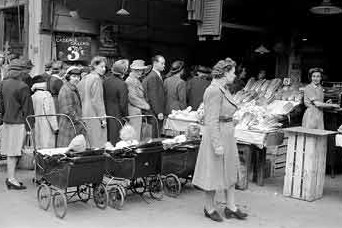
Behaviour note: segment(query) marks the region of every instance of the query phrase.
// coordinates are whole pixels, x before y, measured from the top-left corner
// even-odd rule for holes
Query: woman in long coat
[[[42,75],[38,75],[33,78],[33,85],[31,89],[34,93],[32,96],[34,111],[35,115],[52,115],[56,114],[55,108],[55,104],[51,93],[47,91],[47,84],[45,79]],[[46,117],[37,117],[35,121],[35,130],[34,128],[35,143],[37,148],[54,148],[56,145],[56,139],[55,134],[58,130],[57,116],[48,116]]]
[[[104,101],[103,96],[103,83],[101,77],[105,74],[106,68],[106,61],[105,57],[94,57],[91,63],[93,70],[80,81],[78,85],[78,89],[80,94],[82,105],[82,118],[97,117],[102,117],[106,116]],[[100,148],[104,147],[107,141],[107,123],[105,118],[101,118],[99,119],[89,119],[84,121],[87,127],[87,134],[90,145],[88,146],[95,148]]]
[[[128,91],[128,101],[129,99],[128,108],[128,113],[130,116],[135,115],[141,115],[143,110],[149,110],[150,106],[145,99],[144,94],[144,90],[142,84],[138,78],[141,78],[144,72],[147,68],[143,60],[134,60],[130,66],[131,70],[129,76],[126,80]],[[140,139],[142,122],[142,118],[131,118],[129,122],[133,127],[136,132],[136,138],[139,142]]]
[[[125,73],[128,69],[128,61],[124,60],[118,60],[113,64],[112,69],[112,73],[105,79],[103,84],[104,88],[104,96],[106,111],[107,115],[115,117],[122,121],[122,118],[128,115],[128,91],[126,83],[122,79]],[[107,121],[108,125],[107,126],[108,131],[107,133],[108,139],[114,146],[119,140],[119,132],[121,129],[120,123],[116,120],[109,118]]]
[[[23,82],[23,73],[27,66],[20,60],[13,60],[9,66],[6,77],[0,84],[0,112],[2,116],[3,124],[1,143],[2,150],[7,157],[7,178],[5,182],[8,189],[13,189],[17,190],[26,189],[26,187],[16,179],[16,165],[18,160],[18,156],[21,156],[21,151],[26,134],[26,130],[29,130],[25,124],[26,117],[33,114],[33,108],[30,88],[29,88],[27,84]]]
[[[224,88],[224,85],[233,83],[235,76],[235,62],[232,59],[219,61],[215,66],[212,73],[213,79],[212,83],[206,90],[204,96],[204,125],[203,136],[199,151],[193,179],[193,184],[199,187],[205,191],[205,201],[204,212],[205,216],[215,221],[221,221],[223,220],[216,208],[214,201],[215,195],[217,191],[224,190],[225,196],[226,206],[224,210],[224,216],[227,218],[235,217],[241,219],[245,218],[247,215],[236,208],[234,197],[235,185],[237,181],[238,168],[239,164],[237,147],[234,135],[234,125],[232,119],[233,115],[237,108],[229,91]]]
[[[74,67],[70,67],[67,71],[65,77],[66,81],[60,90],[58,97],[58,101],[60,109],[60,113],[63,114],[68,115],[71,119],[75,127],[75,129],[70,121],[70,120],[65,117],[59,118],[59,126],[58,143],[58,147],[67,147],[75,136],[78,134],[85,134],[85,129],[80,121],[82,116],[82,110],[81,99],[78,90],[76,86],[80,80],[81,70]]]
[[[323,89],[321,85],[323,70],[320,68],[313,68],[309,70],[309,78],[312,82],[304,88],[304,103],[307,108],[303,116],[302,122],[302,126],[307,128],[314,129],[324,129],[323,108],[334,107],[338,108],[338,105],[331,104],[331,100],[327,101],[327,103],[324,103],[324,98]]]

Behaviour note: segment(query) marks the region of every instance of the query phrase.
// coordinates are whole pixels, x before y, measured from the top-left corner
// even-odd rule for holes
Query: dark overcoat
[[[122,118],[128,115],[128,91],[126,83],[117,76],[112,75],[108,77],[104,80],[104,87],[103,85],[104,93],[104,99],[106,111],[106,115],[115,117],[122,121]],[[119,141],[119,132],[122,126],[116,120],[108,118],[107,123],[108,123],[107,128],[107,136],[108,140],[114,145]]]

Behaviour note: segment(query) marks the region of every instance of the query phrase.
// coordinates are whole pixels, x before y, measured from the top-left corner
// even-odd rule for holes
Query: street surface
[[[32,183],[33,171],[26,171],[20,170],[18,174],[20,178],[29,189],[22,191],[7,190],[5,183],[5,165],[3,160],[0,164],[0,228],[55,228],[59,227],[68,228],[90,227],[95,228],[106,228],[110,227],[121,228],[136,227],[145,228],[169,227],[176,228],[187,227],[206,228],[210,227],[253,228],[261,227],[266,228],[340,228],[342,224],[342,175],[337,175],[335,179],[326,176],[324,195],[322,199],[312,202],[307,202],[282,196],[283,178],[266,179],[265,186],[260,187],[251,182],[247,191],[237,191],[237,202],[240,208],[249,213],[247,221],[240,221],[235,219],[227,220],[221,223],[216,223],[204,217],[203,213],[202,192],[195,189],[190,185],[186,186],[178,198],[170,198],[165,195],[162,201],[153,200],[146,194],[146,202],[136,195],[129,195],[122,210],[118,210],[108,207],[104,210],[99,210],[91,199],[88,203],[79,202],[68,204],[67,214],[64,219],[56,219],[51,206],[47,212],[39,208],[36,199],[36,187]],[[220,201],[220,195],[217,200]]]

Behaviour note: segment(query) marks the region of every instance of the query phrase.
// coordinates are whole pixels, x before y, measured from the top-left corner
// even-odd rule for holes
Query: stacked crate
[[[316,129],[309,129],[301,127],[293,127],[291,128],[283,129],[289,138],[288,148],[287,152],[286,173],[284,179],[283,195],[307,201],[313,201],[322,197],[324,184],[326,163],[327,143],[327,137],[332,134],[336,134],[336,132]]]
[[[280,145],[267,147],[266,156],[266,177],[277,177],[284,176],[285,174],[286,161],[287,147],[287,138],[284,138],[284,142]]]

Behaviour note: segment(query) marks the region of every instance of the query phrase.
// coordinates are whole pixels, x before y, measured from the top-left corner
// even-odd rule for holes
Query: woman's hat
[[[144,70],[148,68],[148,66],[145,66],[145,61],[141,60],[134,60],[130,66],[131,69],[136,70]]]
[[[68,74],[79,74],[79,76],[82,72],[80,68],[76,66],[71,66],[66,70],[65,74],[67,75]]]
[[[176,74],[180,72],[180,71],[184,69],[184,61],[178,60],[176,61],[174,61],[171,66],[170,73],[171,74]]]
[[[114,63],[112,67],[112,73],[115,75],[123,75],[128,69],[128,61],[123,59],[121,59],[115,62]]]
[[[47,78],[42,75],[36,75],[38,76],[34,76],[32,79],[32,84],[38,83],[42,83],[48,81],[45,79]]]
[[[10,70],[21,71],[27,69],[26,64],[23,60],[17,59],[15,59],[11,61],[9,65],[9,69],[7,70],[12,71]]]
[[[211,68],[199,65],[198,67],[197,65],[196,71],[199,72],[207,74],[210,74],[212,70],[211,69]]]

